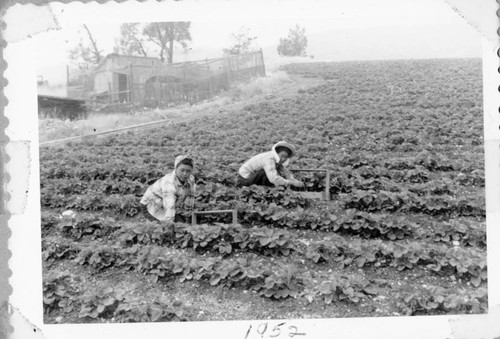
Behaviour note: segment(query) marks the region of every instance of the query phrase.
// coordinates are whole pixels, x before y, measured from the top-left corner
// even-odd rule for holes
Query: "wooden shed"
[[[130,101],[130,95],[131,83],[133,75],[132,66],[144,66],[150,68],[159,67],[162,61],[158,58],[134,56],[130,55],[122,55],[113,53],[106,55],[96,67],[94,71],[94,84],[93,97],[99,99],[114,101]]]

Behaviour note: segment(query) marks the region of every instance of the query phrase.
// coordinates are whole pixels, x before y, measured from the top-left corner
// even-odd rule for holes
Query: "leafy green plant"
[[[99,286],[85,293],[81,299],[81,308],[79,313],[79,317],[82,318],[88,317],[96,319],[97,318],[107,318],[114,313],[119,304],[124,298],[124,290],[115,290],[111,287],[107,286]]]
[[[118,259],[119,255],[118,251],[114,248],[106,245],[92,245],[86,248],[83,248],[75,259],[75,262],[82,265],[89,265],[96,269],[101,270],[114,266]]]
[[[117,236],[125,245],[137,244],[152,245],[150,244],[158,245],[162,245],[166,244],[171,240],[170,231],[170,227],[166,225],[155,222],[145,221],[140,224],[127,225],[126,227],[122,227]]]
[[[288,266],[279,270],[266,278],[261,288],[260,294],[268,298],[281,299],[289,297],[297,298],[300,294],[303,287],[303,281],[299,274],[299,270],[293,265],[288,265]]]
[[[45,277],[44,276],[43,287],[43,301],[44,313],[48,314],[55,311],[59,311],[64,314],[73,311],[78,304],[76,296],[77,290],[73,287],[76,282],[74,277],[67,273],[62,273]]]
[[[42,240],[42,258],[45,264],[52,265],[56,260],[72,259],[76,257],[80,250],[78,246],[73,242],[69,240],[65,239],[55,238],[46,238]]]
[[[60,220],[60,218],[59,214],[55,214],[51,212],[43,211],[41,213],[41,220],[42,234],[45,235],[51,231],[58,224]]]
[[[436,242],[440,242],[447,243],[458,242],[464,246],[482,248],[486,248],[486,238],[485,227],[480,227],[474,226],[470,223],[465,221],[450,220],[449,222],[443,222],[438,225],[434,224],[433,227],[436,230],[429,236]]]
[[[113,224],[109,218],[101,218],[93,216],[82,215],[78,215],[75,217],[68,217],[64,216],[57,225],[62,234],[69,236],[75,239],[79,239],[83,236],[89,235],[93,239],[106,235],[110,233],[114,230]]]
[[[432,286],[428,288],[421,288],[416,291],[405,291],[397,293],[397,298],[399,299],[398,306],[404,314],[409,315],[437,314],[456,313],[479,313],[485,311],[484,301],[486,298],[486,289],[479,290],[471,295],[470,292],[455,289],[451,291],[438,286]]]
[[[318,242],[308,246],[304,256],[316,263],[329,262],[334,258],[338,256],[339,252],[338,247],[330,246],[323,242]]]
[[[180,300],[161,297],[161,298],[150,303],[146,303],[142,301],[129,301],[126,299],[117,306],[114,312],[114,316],[118,322],[154,322],[177,321],[187,321],[192,319],[192,308]]]
[[[323,299],[326,304],[330,304],[335,301],[340,301],[347,300],[356,303],[360,301],[365,298],[365,294],[361,291],[367,286],[362,286],[361,288],[351,281],[349,278],[340,276],[339,274],[334,273],[330,275],[328,280],[322,282],[318,289],[318,295],[323,298]]]

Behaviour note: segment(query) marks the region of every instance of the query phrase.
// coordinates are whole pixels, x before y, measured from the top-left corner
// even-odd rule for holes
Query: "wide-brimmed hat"
[[[279,147],[284,147],[291,151],[290,152],[289,157],[292,157],[296,155],[296,151],[295,147],[291,144],[285,141],[280,141],[273,146],[273,150],[277,150],[275,149]]]

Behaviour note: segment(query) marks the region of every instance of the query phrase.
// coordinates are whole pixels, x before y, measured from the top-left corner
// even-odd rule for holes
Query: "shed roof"
[[[137,59],[156,60],[160,61],[160,59],[155,57],[147,57],[131,55],[126,55],[115,53],[110,53],[101,59],[94,69],[96,71],[103,66],[108,59],[118,58]]]

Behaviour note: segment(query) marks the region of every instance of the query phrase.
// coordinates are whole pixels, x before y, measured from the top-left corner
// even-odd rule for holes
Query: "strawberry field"
[[[129,133],[40,149],[44,312],[46,322],[135,322],[290,318],[316,318],[484,313],[487,305],[487,282],[481,63],[478,59],[290,64],[283,69],[295,78],[322,78],[322,85],[298,90],[295,95],[270,98],[218,116],[203,117],[142,132]],[[306,198],[298,191],[281,188],[248,187],[236,188],[233,183],[239,166],[250,156],[267,150],[280,139],[296,144],[299,154],[290,167],[330,169],[330,202]],[[198,225],[176,223],[174,229],[145,219],[138,203],[147,186],[171,170],[175,156],[187,153],[195,159],[196,203],[197,210],[238,209],[238,224],[231,224],[231,215],[218,214],[198,216]],[[305,182],[307,192],[325,191],[325,173],[296,174]],[[71,209],[77,216],[61,216],[61,212]]]

